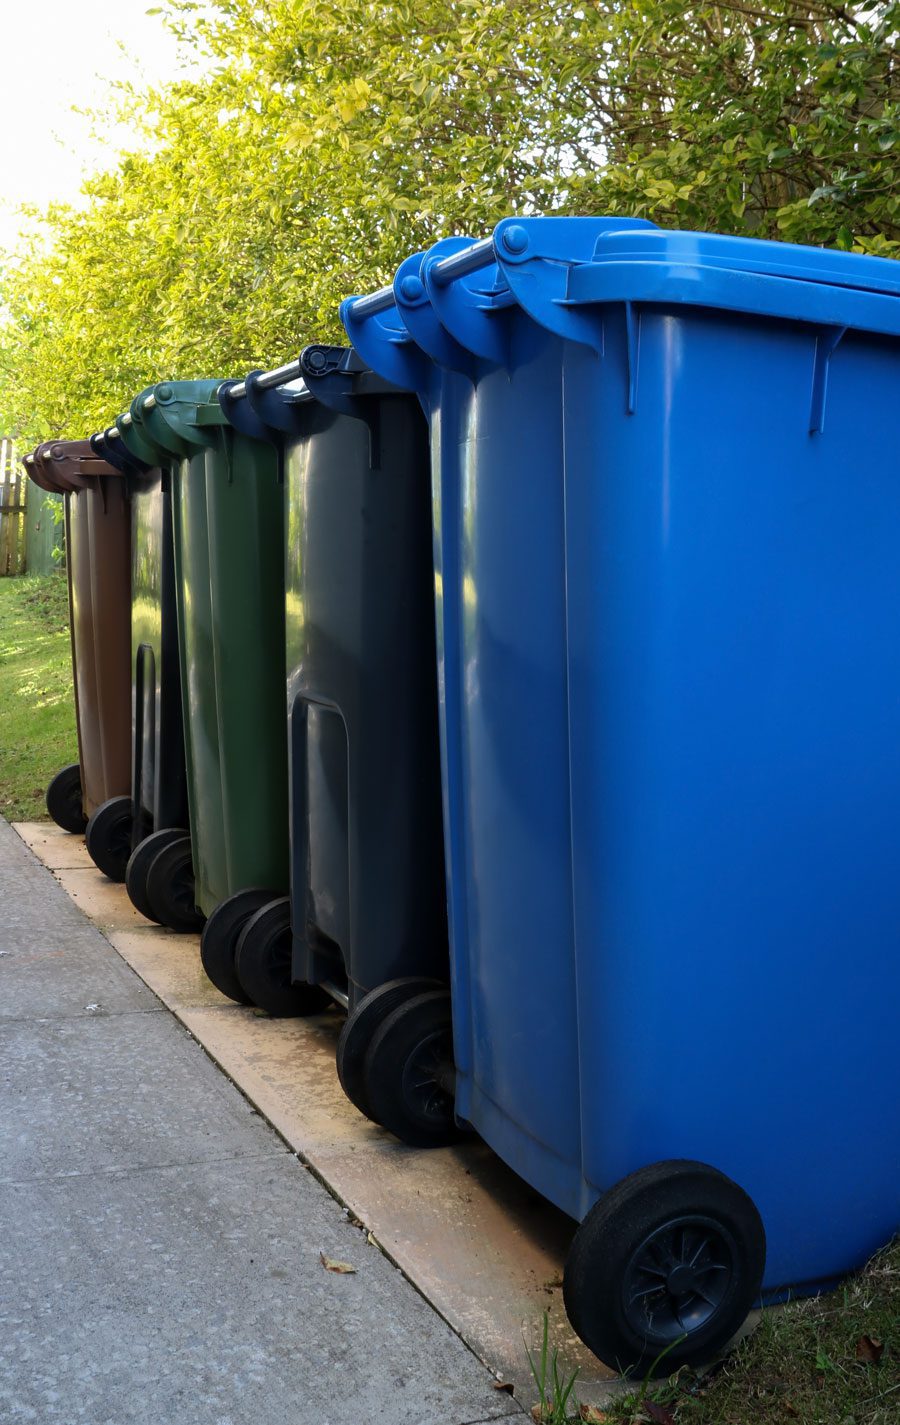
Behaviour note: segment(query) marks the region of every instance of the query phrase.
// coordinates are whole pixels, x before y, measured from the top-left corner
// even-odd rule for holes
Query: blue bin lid
[[[771,241],[705,233],[646,228],[610,230],[599,235],[591,260],[571,265],[562,306],[574,306],[623,300],[699,305],[768,316],[900,334],[900,263],[892,259]],[[508,272],[515,260],[503,253],[503,266]]]
[[[424,394],[433,365],[466,370],[465,352],[495,365],[506,361],[504,338],[496,323],[504,309],[516,303],[541,325],[567,339],[602,350],[602,310],[608,303],[707,308],[827,327],[830,348],[850,329],[897,337],[900,333],[900,262],[891,259],[766,240],[658,228],[642,219],[539,216],[502,219],[490,238],[475,242],[451,238],[403,263],[392,286],[365,298],[350,298],[342,304],[341,315],[350,337],[368,362],[393,382]]]

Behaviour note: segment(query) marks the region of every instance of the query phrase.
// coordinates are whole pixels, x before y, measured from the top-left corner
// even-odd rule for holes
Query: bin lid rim
[[[900,296],[900,261],[892,258],[759,239],[690,231],[646,228],[615,231],[599,236],[592,260],[572,268],[572,296],[589,297],[592,275],[615,263],[674,268],[683,276],[692,268],[700,281],[704,271],[757,275],[891,296]]]

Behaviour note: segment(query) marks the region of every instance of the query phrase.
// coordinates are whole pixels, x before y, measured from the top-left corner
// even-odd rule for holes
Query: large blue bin
[[[900,989],[900,543],[900,266],[887,260],[704,234],[668,232],[631,220],[539,218],[503,221],[486,244],[453,240],[404,263],[387,292],[343,304],[344,325],[363,358],[388,379],[417,389],[431,421],[443,766],[451,930],[457,1110],[527,1181],[582,1223],[566,1269],[566,1300],[574,1326],[601,1356],[627,1370],[670,1369],[721,1347],[755,1298],[816,1289],[861,1264],[900,1225],[900,1117],[895,1022]]]

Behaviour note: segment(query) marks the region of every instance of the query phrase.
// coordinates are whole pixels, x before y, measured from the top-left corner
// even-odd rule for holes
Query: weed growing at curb
[[[702,1372],[682,1368],[665,1381],[651,1385],[649,1378],[635,1389],[615,1395],[601,1407],[579,1405],[575,1391],[577,1371],[569,1377],[548,1345],[548,1323],[545,1316],[541,1351],[527,1354],[542,1406],[535,1405],[532,1417],[543,1425],[711,1425],[879,1425],[896,1425],[900,1417],[900,1238],[834,1292],[764,1311],[757,1327],[723,1360]]]

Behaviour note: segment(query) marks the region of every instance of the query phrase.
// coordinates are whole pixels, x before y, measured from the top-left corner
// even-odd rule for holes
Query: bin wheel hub
[[[438,1032],[430,1035],[422,1041],[404,1066],[402,1078],[402,1092],[409,1109],[424,1122],[445,1120],[452,1109],[452,1100],[440,1083],[441,1070],[446,1056],[446,1034]]]
[[[696,1331],[714,1316],[728,1294],[736,1262],[736,1245],[720,1223],[704,1217],[685,1217],[668,1222],[647,1237],[634,1252],[623,1285],[624,1310],[629,1325],[642,1335],[650,1328],[656,1339],[673,1342],[688,1333]]]

